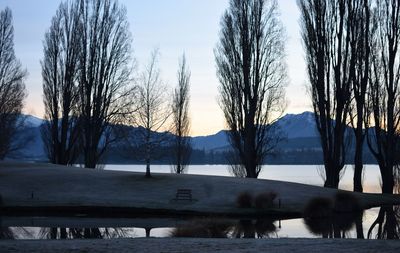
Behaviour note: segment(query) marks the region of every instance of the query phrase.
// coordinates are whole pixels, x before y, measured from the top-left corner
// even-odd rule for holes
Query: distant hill
[[[306,111],[300,114],[287,114],[278,120],[276,123],[285,134],[288,139],[301,138],[313,138],[318,137],[317,129],[316,127],[314,113]]]
[[[319,145],[319,142],[315,143],[319,137],[317,131],[314,118],[314,114],[311,112],[304,112],[300,114],[287,114],[274,123],[280,128],[282,136],[286,137],[287,139],[286,143],[291,143],[293,139],[293,146],[298,146],[300,140],[305,138],[312,139],[316,139],[309,143],[303,143],[308,148],[312,142],[313,148],[316,144]],[[197,149],[210,151],[211,150],[225,149],[223,148],[229,147],[228,132],[229,131],[223,130],[215,134],[206,136],[199,136],[191,138],[193,147]],[[284,146],[288,145],[282,144]]]
[[[287,114],[273,124],[280,128],[280,132],[285,139],[279,146],[279,154],[267,158],[267,163],[278,164],[318,164],[322,163],[322,152],[318,133],[315,124],[314,113],[310,112],[305,112],[298,114]],[[228,137],[228,131],[222,130],[214,134],[203,136],[198,136],[190,137],[193,149],[191,162],[198,164],[222,164],[226,163],[226,153],[230,147]],[[31,115],[23,115],[22,117],[26,126],[26,130],[18,137],[21,139],[31,137],[24,147],[10,158],[28,160],[45,161],[47,158],[44,150],[44,146],[41,138],[40,127],[44,120]],[[115,163],[141,163],[142,161],[123,155],[121,151],[125,149],[121,144],[115,144],[112,148],[107,156],[108,162]],[[366,161],[372,163],[374,161],[366,148]],[[156,163],[170,163],[169,159],[165,157],[159,159]],[[133,133],[141,129],[129,126],[125,126]],[[168,153],[170,149],[166,148],[158,151],[158,153]],[[348,156],[350,163],[351,153],[354,151],[350,150]],[[172,133],[166,136],[173,137]]]
[[[210,150],[224,148],[227,146],[229,146],[229,142],[227,134],[228,133],[226,130],[222,130],[217,133],[212,135],[202,136],[196,136],[191,138],[192,143],[192,147],[195,149],[204,150]]]

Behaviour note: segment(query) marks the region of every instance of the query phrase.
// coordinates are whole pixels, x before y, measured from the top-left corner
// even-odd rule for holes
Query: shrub
[[[255,224],[254,225],[255,230],[259,238],[266,238],[270,236],[268,235],[276,231],[277,229],[274,223],[273,222],[275,221],[268,219],[257,219]]]
[[[332,216],[333,206],[332,202],[329,198],[317,197],[310,200],[305,207],[303,211],[303,217],[308,218],[317,218],[330,217]]]
[[[251,208],[252,206],[253,199],[252,195],[248,192],[240,192],[236,199],[236,203],[239,208]]]
[[[227,238],[229,230],[231,226],[229,223],[223,220],[203,219],[198,220],[194,220],[185,225],[174,228],[170,233],[170,237],[182,237],[203,238]]]
[[[338,192],[337,192],[334,198],[334,211],[337,212],[357,212],[362,211],[361,205],[358,198],[351,193],[349,192],[340,191]]]
[[[332,228],[333,228],[332,217],[317,217],[319,218],[314,217],[310,217],[308,218],[304,218],[304,221],[306,226],[311,233],[315,235],[325,235],[331,232]]]
[[[174,228],[171,232],[170,237],[182,237],[201,238],[207,238],[208,236],[207,232],[204,227],[196,226],[181,226]]]
[[[255,197],[254,204],[255,202],[255,207],[261,209],[269,208],[273,207],[273,203],[276,197],[277,197],[277,193],[273,192],[262,192],[264,193],[260,193]]]

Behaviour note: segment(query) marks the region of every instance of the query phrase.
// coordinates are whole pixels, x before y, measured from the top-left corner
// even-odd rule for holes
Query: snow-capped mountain
[[[300,114],[287,114],[277,121],[276,123],[285,134],[288,139],[300,138],[304,138],[317,137],[318,135],[315,122],[314,113],[306,111]]]
[[[287,114],[274,123],[278,126],[280,130],[283,137],[287,138],[289,143],[291,139],[304,138],[317,138],[318,136],[316,126],[314,119],[314,113],[310,112],[304,112],[300,114]],[[192,146],[196,149],[213,150],[218,149],[222,149],[228,146],[229,144],[227,133],[227,131],[223,130],[215,134],[206,136],[192,137]]]

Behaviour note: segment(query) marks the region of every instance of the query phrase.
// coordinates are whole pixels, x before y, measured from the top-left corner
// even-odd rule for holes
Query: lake
[[[324,170],[322,165],[265,165],[259,176],[260,179],[267,179],[294,182],[319,186],[323,186],[323,180],[319,172]],[[377,193],[381,193],[380,182],[381,178],[378,165],[365,165],[363,181],[364,192]],[[227,165],[190,165],[187,171],[188,174],[206,175],[225,176],[232,176],[229,171]],[[344,170],[340,183],[339,188],[346,190],[352,190],[353,186],[353,169],[352,165],[347,165]],[[145,165],[106,165],[105,170],[117,170],[124,171],[145,172]],[[171,173],[172,166],[168,165],[151,165],[151,171],[157,173]]]
[[[269,219],[258,220],[222,219],[203,218],[183,219],[175,217],[154,217],[131,219],[100,219],[81,217],[0,217],[0,238],[28,239],[97,238],[126,238],[150,236],[157,237],[224,237],[228,238],[249,237],[256,238],[285,237],[304,237],[308,238],[329,237],[354,238],[361,237],[366,238],[370,229],[370,238],[395,238],[400,232],[380,230],[378,226],[385,227],[385,222],[392,220],[399,224],[400,208],[397,206],[391,207],[373,208],[365,211],[361,215],[348,217],[342,215],[328,219],[306,220],[301,218],[277,220]],[[322,167],[313,165],[266,165],[258,178],[278,180],[322,186],[323,182],[320,171]],[[374,165],[365,165],[363,185],[366,192],[380,192],[380,176],[378,166]],[[226,165],[192,165],[187,170],[187,174],[225,176],[231,176]],[[141,172],[145,172],[145,165],[106,165],[104,170],[115,170]],[[352,184],[353,170],[351,166],[346,166],[340,185],[341,189],[352,190]],[[155,173],[171,173],[171,165],[151,165],[151,171]],[[370,227],[378,217],[383,218],[374,228]]]

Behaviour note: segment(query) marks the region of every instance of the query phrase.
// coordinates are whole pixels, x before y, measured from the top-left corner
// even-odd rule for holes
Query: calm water
[[[0,217],[0,238],[28,239],[99,238],[125,238],[151,236],[156,237],[182,236],[187,237],[225,237],[229,238],[244,237],[262,238],[269,237],[305,237],[309,238],[336,237],[354,238],[361,237],[367,238],[370,229],[370,238],[395,238],[400,236],[400,231],[378,230],[379,225],[384,228],[391,228],[385,222],[391,220],[395,222],[394,227],[400,226],[400,207],[371,208],[359,216],[343,217],[343,215],[329,219],[307,221],[303,219],[275,220],[234,220],[192,219],[184,220],[176,218],[104,219],[48,217],[44,218],[36,217]],[[319,166],[308,166],[278,165],[276,166],[265,166],[259,178],[287,181],[322,186],[323,182],[319,172]],[[191,174],[225,176],[231,176],[226,165],[195,165],[189,167],[187,173]],[[380,192],[380,177],[378,167],[374,165],[366,165],[364,179],[364,188],[366,192]],[[145,165],[106,165],[105,170],[114,170],[144,172]],[[352,175],[353,169],[348,165],[340,183],[340,189],[352,190]],[[171,173],[171,167],[167,165],[151,165],[151,171],[159,173]],[[370,228],[379,215],[382,219],[380,224]]]
[[[266,165],[263,169],[259,176],[259,178],[301,183],[320,186],[323,186],[323,180],[319,172],[323,170],[321,165]],[[364,170],[363,183],[364,191],[377,193],[381,192],[380,187],[380,176],[379,167],[376,165],[366,165]],[[190,165],[187,172],[189,174],[223,176],[232,176],[229,171],[227,165]],[[352,179],[353,181],[353,168],[351,165],[347,165],[344,171],[343,176],[340,182],[339,188],[347,190],[352,190],[353,186]],[[144,172],[145,170],[145,165],[108,165],[104,168],[107,170],[116,170],[125,171]],[[167,165],[151,165],[151,171],[158,173],[171,173],[171,166]]]

